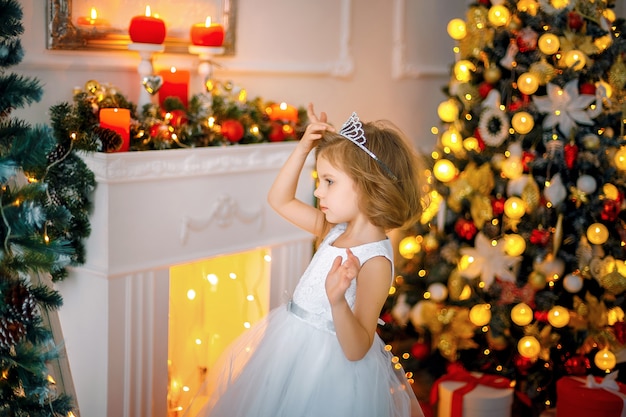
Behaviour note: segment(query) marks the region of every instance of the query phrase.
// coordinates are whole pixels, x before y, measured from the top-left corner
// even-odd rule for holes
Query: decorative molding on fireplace
[[[199,217],[183,216],[181,230],[181,243],[184,244],[187,240],[188,235],[190,231],[202,231],[214,223],[223,228],[231,226],[234,220],[238,220],[245,223],[257,222],[260,230],[263,224],[263,207],[257,204],[255,209],[251,210],[245,210],[234,198],[227,194],[222,194],[213,204],[207,217]]]

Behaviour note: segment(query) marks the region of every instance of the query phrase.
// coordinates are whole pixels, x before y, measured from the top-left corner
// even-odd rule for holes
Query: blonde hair
[[[417,155],[404,136],[391,122],[385,121],[362,123],[366,140],[365,147],[378,157],[377,161],[345,137],[333,132],[325,132],[316,149],[316,158],[323,156],[333,165],[347,173],[356,184],[359,195],[359,207],[368,217],[373,224],[386,230],[401,228],[415,223],[422,213],[422,199],[421,192],[422,174],[421,165]]]

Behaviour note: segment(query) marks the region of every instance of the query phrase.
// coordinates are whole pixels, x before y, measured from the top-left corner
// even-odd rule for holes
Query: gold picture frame
[[[53,50],[90,50],[95,51],[118,50],[128,50],[128,46],[131,42],[126,28],[105,25],[101,27],[91,26],[81,27],[77,22],[72,5],[73,0],[47,0],[47,32],[47,48]],[[225,34],[223,46],[224,50],[223,55],[235,55],[235,49],[237,12],[237,0],[221,0],[221,22],[224,26]],[[190,42],[187,34],[179,34],[175,36],[167,36],[164,43],[164,53],[187,53]],[[136,8],[141,9],[145,3],[138,2]],[[177,0],[177,7],[185,8],[183,4]]]

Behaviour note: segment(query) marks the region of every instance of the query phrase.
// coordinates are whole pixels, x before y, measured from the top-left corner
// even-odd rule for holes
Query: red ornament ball
[[[491,90],[495,87],[491,84],[487,82],[482,82],[478,87],[478,91],[481,98],[485,99],[488,95]]]
[[[276,122],[272,123],[272,129],[270,133],[269,134],[269,140],[272,142],[280,142],[285,140],[286,136],[285,132],[283,128],[283,124],[279,122]]]
[[[592,83],[584,83],[580,85],[579,90],[580,94],[594,95],[595,97],[596,90],[596,86]]]
[[[234,143],[239,142],[243,138],[244,134],[244,128],[242,124],[238,120],[232,119],[227,119],[222,122],[221,127],[221,133],[225,138]]]
[[[430,348],[428,344],[423,342],[418,341],[419,342],[414,343],[411,349],[411,355],[418,360],[423,360],[427,358],[430,354]]]
[[[514,363],[515,367],[521,375],[527,375],[529,370],[532,366],[534,362],[531,358],[526,358],[520,355],[516,355],[514,359]]]

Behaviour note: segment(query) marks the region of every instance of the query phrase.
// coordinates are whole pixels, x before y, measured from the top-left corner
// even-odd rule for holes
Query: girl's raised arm
[[[317,236],[322,234],[324,226],[324,214],[316,208],[296,198],[297,183],[308,154],[315,148],[317,142],[325,131],[334,131],[333,127],[324,122],[325,118],[323,113],[321,119],[314,115],[312,105],[309,105],[309,117],[314,122],[308,125],[302,138],[279,172],[268,194],[268,202],[275,211],[287,220],[299,227]]]

